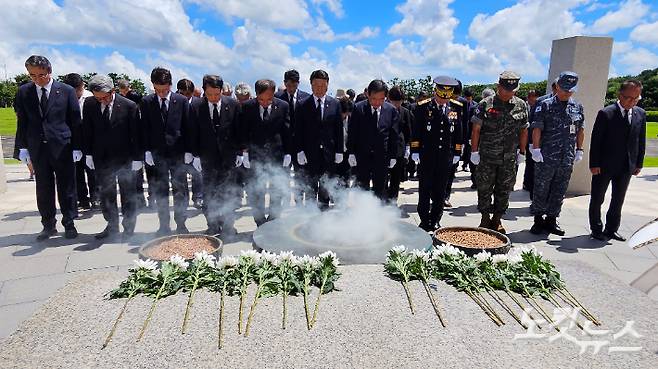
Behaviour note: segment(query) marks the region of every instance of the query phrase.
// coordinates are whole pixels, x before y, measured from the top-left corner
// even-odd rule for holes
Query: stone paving
[[[128,243],[101,243],[92,236],[103,229],[105,223],[99,211],[83,211],[76,225],[81,235],[72,242],[62,237],[63,229],[59,223],[60,236],[41,243],[35,241],[36,234],[41,230],[40,218],[36,206],[34,182],[29,181],[26,167],[22,165],[7,165],[8,191],[0,196],[0,318],[0,338],[6,337],[14,331],[21,322],[33,314],[51,295],[68,281],[93,271],[106,270],[126,270],[137,256],[137,248],[144,241],[150,239],[157,228],[157,215],[150,210],[139,214],[135,238]],[[588,195],[566,199],[560,222],[567,233],[565,237],[538,237],[527,232],[532,223],[527,192],[520,189],[523,166],[520,166],[516,192],[512,193],[510,208],[503,222],[514,245],[533,244],[549,258],[556,260],[576,260],[584,262],[628,284],[658,262],[658,244],[653,244],[638,250],[632,250],[625,243],[613,241],[605,242],[594,241],[589,238],[587,215]],[[658,216],[658,168],[649,168],[632,181],[626,198],[620,232],[628,237],[639,227]],[[442,222],[443,226],[458,225],[475,226],[480,222],[476,207],[476,192],[470,189],[469,173],[459,172],[453,186],[452,209],[447,209]],[[241,250],[251,248],[251,235],[256,226],[247,206],[238,209],[239,218],[236,224],[239,234],[235,240],[225,245],[224,254],[236,254]],[[398,201],[405,221],[417,224],[416,204],[418,194],[416,181],[407,181]],[[202,232],[207,227],[201,212],[190,207],[187,225],[192,232]],[[658,287],[648,294],[658,301]]]

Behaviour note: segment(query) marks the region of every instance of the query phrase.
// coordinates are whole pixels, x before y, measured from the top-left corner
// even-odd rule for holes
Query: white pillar
[[[591,175],[589,169],[589,150],[592,128],[598,111],[603,107],[607,86],[612,49],[613,39],[609,37],[595,37],[577,36],[553,41],[548,78],[547,93],[551,91],[551,82],[563,71],[575,71],[579,76],[578,90],[573,96],[584,106],[585,118],[584,160],[576,164],[568,188],[568,193],[572,195],[582,195],[590,193]]]
[[[3,159],[0,163],[0,194],[5,193],[7,189],[7,182],[5,166],[4,161],[4,157],[2,154],[3,158]],[[2,150],[2,146],[1,137],[0,139],[0,155],[3,151]]]

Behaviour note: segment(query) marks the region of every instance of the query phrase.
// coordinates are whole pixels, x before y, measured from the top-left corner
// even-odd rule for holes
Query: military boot
[[[534,223],[530,230],[530,233],[537,235],[542,234],[545,230],[545,221],[542,215],[535,215],[534,218]]]
[[[481,221],[479,225],[479,227],[484,228],[489,228],[490,226],[491,220],[489,214],[490,213],[482,213],[482,216]]]
[[[502,215],[503,214],[494,214],[491,221],[489,229],[491,229],[499,232],[505,235],[506,231],[505,229],[502,225],[501,219]]]
[[[547,216],[545,221],[544,228],[547,232],[560,236],[564,236],[565,234],[564,230],[561,229],[558,224],[557,221],[556,217],[549,217]]]

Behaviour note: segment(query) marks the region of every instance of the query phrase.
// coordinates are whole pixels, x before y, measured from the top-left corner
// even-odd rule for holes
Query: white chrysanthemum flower
[[[489,252],[482,250],[484,251],[482,251],[474,256],[474,260],[475,259],[477,263],[482,263],[487,261],[491,259],[492,257],[492,256]]]
[[[150,259],[145,260],[139,259],[138,260],[134,260],[133,262],[138,269],[143,269],[147,270],[152,271],[156,270],[158,266],[157,262],[154,261]]]
[[[496,254],[492,256],[492,262],[495,264],[506,262],[508,261],[508,255],[504,254]]]
[[[299,264],[304,265],[310,265],[312,262],[312,257],[311,257],[308,255],[303,255],[303,256],[298,258],[298,260]]]
[[[262,263],[263,262],[268,262],[276,266],[278,265],[280,261],[280,257],[273,253],[267,251],[263,251],[260,256],[262,257],[258,260]]]
[[[401,254],[406,252],[407,250],[405,245],[398,245],[394,247],[390,250],[393,251],[395,253]]]
[[[292,263],[292,262],[295,257],[293,253],[293,251],[283,251],[279,253],[279,257],[281,262],[288,262]]]
[[[186,270],[189,264],[183,257],[177,254],[171,256],[169,262],[183,270]]]
[[[339,260],[336,254],[332,251],[327,251],[323,253],[322,253],[318,256],[320,260],[328,258],[331,258],[332,263],[336,268],[339,264]]]
[[[521,254],[520,254],[514,253],[516,254],[508,254],[507,258],[507,262],[510,264],[515,264],[519,263],[523,261]]]
[[[216,266],[217,269],[224,269],[236,266],[238,264],[238,260],[236,257],[232,256],[226,256],[218,259]]]
[[[446,254],[450,255],[457,256],[464,253],[462,251],[458,249],[453,246],[447,244],[445,247],[444,252]]]
[[[195,253],[194,258],[194,260],[198,262],[202,262],[211,267],[215,265],[215,261],[216,257],[214,255],[208,254],[206,250],[203,250],[203,251]]]
[[[253,260],[255,262],[259,261],[261,257],[261,254],[258,252],[254,250],[250,250],[244,251],[243,249],[240,254],[240,258],[249,258]]]
[[[426,261],[430,259],[430,255],[429,253],[419,249],[415,249],[411,251],[411,253],[414,257],[422,259]]]
[[[311,260],[311,267],[315,269],[319,268],[321,264],[321,262],[319,258],[317,257],[312,257]]]

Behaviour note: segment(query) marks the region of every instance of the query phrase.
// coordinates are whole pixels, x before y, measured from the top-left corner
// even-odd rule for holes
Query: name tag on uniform
[[[576,132],[576,126],[573,124],[571,124],[570,127],[570,134],[575,134]]]

